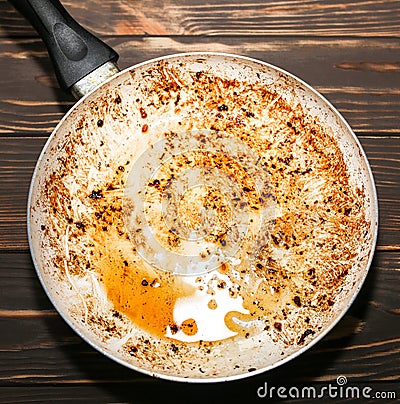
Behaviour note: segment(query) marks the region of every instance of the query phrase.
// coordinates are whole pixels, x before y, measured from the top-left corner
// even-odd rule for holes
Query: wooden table
[[[348,385],[373,387],[373,391],[394,391],[400,399],[400,293],[400,128],[400,2],[395,0],[377,1],[332,0],[326,1],[224,1],[211,2],[201,1],[65,0],[64,4],[74,16],[118,51],[122,68],[160,55],[190,51],[219,51],[242,54],[268,61],[298,75],[326,96],[349,121],[365,149],[375,175],[380,205],[380,232],[375,257],[365,285],[347,315],[328,336],[302,356],[273,371],[242,381],[209,385],[191,385],[161,381],[129,370],[104,357],[81,340],[56,313],[39,283],[29,254],[26,231],[26,206],[29,183],[36,159],[49,134],[63,115],[74,103],[73,99],[58,89],[45,48],[35,33],[5,0],[0,0],[0,325],[0,403],[50,402],[140,403],[165,402],[183,403],[208,402],[262,402],[256,390],[266,382],[271,386],[321,386],[336,382],[338,375],[347,376]]]

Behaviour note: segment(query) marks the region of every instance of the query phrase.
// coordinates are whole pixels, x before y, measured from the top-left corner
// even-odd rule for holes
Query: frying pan
[[[33,262],[46,293],[65,321],[87,342],[107,356],[124,365],[147,374],[176,381],[211,382],[237,379],[260,373],[284,363],[307,350],[331,330],[353,302],[367,274],[376,243],[378,210],[375,186],[368,161],[353,131],[334,107],[307,84],[282,69],[247,57],[209,52],[173,55],[144,62],[120,72],[115,63],[118,54],[79,26],[57,1],[12,1],[43,37],[53,61],[61,87],[71,92],[80,100],[63,118],[49,138],[37,162],[30,187],[28,210],[28,233]]]

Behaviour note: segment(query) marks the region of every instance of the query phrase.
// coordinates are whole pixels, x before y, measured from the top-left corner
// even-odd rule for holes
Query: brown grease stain
[[[229,271],[229,264],[225,262],[222,262],[218,269],[221,274],[227,274]]]
[[[211,299],[208,303],[208,308],[212,310],[218,309],[217,308],[218,306],[216,301],[215,299]]]
[[[138,327],[156,336],[165,337],[168,326],[173,327],[175,324],[173,313],[175,305],[178,299],[182,297],[190,296],[193,292],[192,288],[184,284],[179,279],[168,275],[162,276],[143,270],[143,264],[131,264],[127,266],[122,262],[125,260],[118,260],[110,259],[102,263],[99,268],[102,281],[106,289],[108,298],[113,304],[115,309],[123,313],[131,319]],[[184,331],[189,328],[189,324],[183,331],[189,335],[193,335]],[[192,325],[193,330],[198,328]]]
[[[240,312],[234,311],[230,311],[225,315],[224,320],[227,327],[232,331],[237,333],[241,336],[247,336],[247,337],[251,334],[257,333],[257,330],[251,322],[255,318],[250,314],[245,314]]]
[[[262,282],[255,291],[251,286],[241,282],[241,295],[243,299],[243,306],[249,313],[243,313],[235,311],[228,312],[225,316],[224,320],[227,327],[232,331],[238,333],[238,335],[246,338],[253,336],[259,333],[265,325],[265,322],[275,321],[276,319],[283,320],[282,315],[281,308],[285,306],[290,300],[290,290],[292,286],[288,280],[280,279],[281,288],[273,288],[268,282]]]
[[[198,331],[198,327],[196,322],[194,319],[190,318],[191,319],[184,320],[181,325],[181,329],[186,335],[191,336],[195,335]]]

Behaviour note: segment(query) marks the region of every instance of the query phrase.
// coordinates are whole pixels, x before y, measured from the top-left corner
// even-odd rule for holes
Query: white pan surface
[[[377,198],[371,171],[359,142],[339,113],[312,88],[284,71],[259,61],[231,55],[209,53],[177,55],[140,64],[117,75],[76,104],[56,128],[40,156],[32,182],[29,203],[29,237],[34,263],[46,292],[61,315],[86,341],[111,358],[135,370],[174,380],[206,382],[240,378],[264,371],[290,360],[322,338],[340,319],[354,299],[367,274],[375,245],[377,230]]]

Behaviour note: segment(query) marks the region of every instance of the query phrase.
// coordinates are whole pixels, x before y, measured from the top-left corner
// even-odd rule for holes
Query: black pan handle
[[[65,9],[61,4],[59,0],[9,0],[12,5],[28,20],[37,31],[46,45],[50,56],[54,65],[55,72],[60,85],[65,90],[70,90],[73,85],[99,67],[108,62],[115,62],[118,58],[118,54],[110,47],[90,33],[77,23]]]

